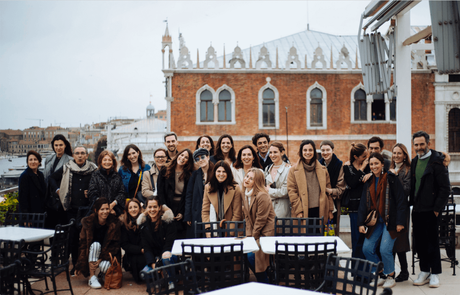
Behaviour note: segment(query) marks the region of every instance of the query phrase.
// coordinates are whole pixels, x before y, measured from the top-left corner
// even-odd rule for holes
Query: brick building
[[[11,152],[9,149],[10,142],[14,141],[18,142],[18,141],[23,139],[23,131],[19,130],[14,130],[9,129],[5,130],[0,130],[0,150],[3,152]]]
[[[194,148],[197,136],[209,133],[216,141],[221,134],[230,133],[235,141],[236,150],[250,142],[253,135],[258,132],[267,132],[273,140],[280,140],[289,150],[289,158],[296,161],[299,144],[303,139],[313,139],[317,145],[323,140],[331,140],[335,143],[337,156],[346,162],[351,142],[366,142],[371,136],[379,136],[384,140],[387,151],[396,143],[396,112],[412,112],[412,132],[424,130],[431,135],[433,148],[450,153],[453,161],[450,167],[451,180],[460,182],[460,139],[460,116],[454,116],[460,109],[460,83],[447,80],[456,78],[437,74],[434,56],[430,51],[412,50],[412,110],[396,110],[395,98],[390,98],[385,94],[367,95],[364,90],[356,36],[338,36],[307,30],[302,32],[243,50],[237,46],[232,53],[218,57],[215,49],[210,45],[203,61],[192,61],[189,50],[180,36],[179,58],[176,64],[172,50],[172,40],[167,30],[163,39],[163,56],[168,52],[167,65],[162,67],[166,79],[167,123],[168,129],[177,133],[182,148]],[[414,27],[415,32],[422,28]]]

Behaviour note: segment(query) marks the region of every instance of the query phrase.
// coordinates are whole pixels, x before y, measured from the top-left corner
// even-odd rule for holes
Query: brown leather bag
[[[105,281],[104,286],[107,290],[112,289],[118,289],[122,287],[122,276],[123,278],[122,268],[116,257],[112,257],[112,253],[109,253],[111,260],[111,265],[108,269],[105,276]]]

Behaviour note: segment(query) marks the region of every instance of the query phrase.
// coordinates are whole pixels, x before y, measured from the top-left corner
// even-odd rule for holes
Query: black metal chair
[[[188,259],[183,262],[162,266],[154,269],[148,272],[142,271],[146,281],[148,294],[180,294],[195,294],[200,293],[198,289],[195,269],[193,261]],[[173,284],[171,289],[169,282]]]
[[[38,278],[42,278],[46,281],[49,276],[53,284],[53,290],[48,292],[48,286],[46,286],[47,293],[53,292],[57,295],[57,291],[70,291],[72,295],[73,295],[73,292],[70,280],[69,265],[69,242],[70,230],[75,222],[73,218],[68,225],[56,225],[55,232],[52,243],[50,248],[45,251],[22,251],[26,256],[30,255],[33,257],[39,257],[38,262],[26,264],[25,268],[22,273],[26,276]],[[69,287],[68,289],[57,290],[56,283],[56,276],[63,272],[67,273],[66,274]]]
[[[46,211],[45,213],[8,213],[6,216],[4,225],[10,226],[14,226],[19,225],[17,226],[21,227],[42,228],[43,229],[45,225],[45,220],[47,215]]]
[[[21,294],[21,290],[19,280],[19,275],[18,275],[21,264],[20,260],[16,260],[15,262],[9,265],[4,264],[0,263],[0,270],[0,294]]]
[[[204,238],[206,233],[210,233],[212,237],[223,237],[242,236],[246,236],[246,225],[245,221],[227,221],[223,221],[209,222],[199,222],[195,221],[195,238]]]
[[[320,286],[324,278],[325,267],[329,254],[337,254],[337,241],[334,242],[305,244],[287,243],[280,243],[276,242],[275,247],[275,284],[298,288],[300,289],[315,290]]]
[[[220,245],[189,245],[182,242],[182,255],[190,257],[194,263],[197,276],[198,287],[202,292],[206,292],[235,285],[241,284],[245,282],[245,261],[243,251],[243,244],[242,242],[238,244]]]
[[[351,258],[336,256],[334,254],[330,254],[327,260],[323,283],[314,291],[337,294],[357,294],[375,295],[377,291],[377,285],[378,275],[383,269],[383,263],[379,262],[378,264],[365,260],[357,258]]]
[[[324,236],[324,222],[322,217],[318,218],[313,217],[305,218],[281,218],[275,217],[275,236]]]

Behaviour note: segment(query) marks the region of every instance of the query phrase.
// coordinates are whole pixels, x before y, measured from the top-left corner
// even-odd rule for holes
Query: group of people
[[[19,186],[19,208],[21,212],[48,212],[47,226],[52,229],[56,223],[67,224],[74,218],[76,224],[71,230],[70,245],[73,267],[72,274],[90,276],[89,285],[93,288],[101,288],[100,282],[110,265],[110,254],[121,259],[121,248],[124,252],[123,269],[131,272],[135,281],[141,284],[140,270],[150,270],[161,264],[175,263],[178,258],[170,253],[175,239],[196,238],[195,223],[217,221],[246,221],[246,235],[254,237],[258,241],[260,236],[274,236],[275,218],[323,218],[324,224],[331,223],[336,225],[336,234],[339,235],[342,198],[346,198],[351,225],[352,256],[376,262],[383,261],[384,267],[377,284],[392,288],[396,281],[408,280],[407,253],[410,249],[407,229],[409,222],[409,204],[413,205],[414,246],[419,256],[421,272],[414,285],[430,283],[430,287],[438,287],[441,270],[437,228],[437,218],[446,203],[450,188],[447,166],[449,155],[429,149],[429,135],[422,131],[412,135],[417,156],[411,161],[406,147],[398,142],[393,148],[391,161],[382,157],[383,141],[377,137],[372,137],[367,144],[352,143],[349,160],[344,163],[334,154],[334,143],[327,140],[320,143],[321,159],[317,153],[315,141],[303,140],[298,149],[298,160],[291,164],[280,141],[271,142],[269,134],[257,133],[252,139],[252,145],[245,145],[236,152],[232,135],[221,135],[216,144],[209,135],[198,137],[194,152],[187,148],[178,151],[179,142],[175,132],[164,135],[165,149],[159,148],[154,153],[154,162],[149,165],[144,162],[141,150],[133,143],[125,147],[119,170],[116,156],[108,150],[102,151],[97,160],[97,165],[87,160],[88,152],[84,146],[76,146],[73,150],[64,136],[56,135],[51,143],[55,154],[46,158],[44,174],[38,171],[42,157],[33,150],[27,154],[28,169],[21,175]],[[268,282],[269,256],[260,251],[248,254],[249,265],[259,282]],[[401,272],[395,279],[395,252],[401,265]],[[374,212],[374,223],[368,223],[370,212]]]

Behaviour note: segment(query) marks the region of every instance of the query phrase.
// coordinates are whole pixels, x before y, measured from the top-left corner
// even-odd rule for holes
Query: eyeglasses
[[[167,157],[165,156],[155,156],[155,159],[164,159]]]
[[[206,157],[206,155],[199,155],[201,156],[197,156],[195,159],[195,162],[199,162],[200,160],[204,160]]]
[[[79,155],[86,155],[86,153],[84,152],[75,152],[74,154],[78,156]]]

